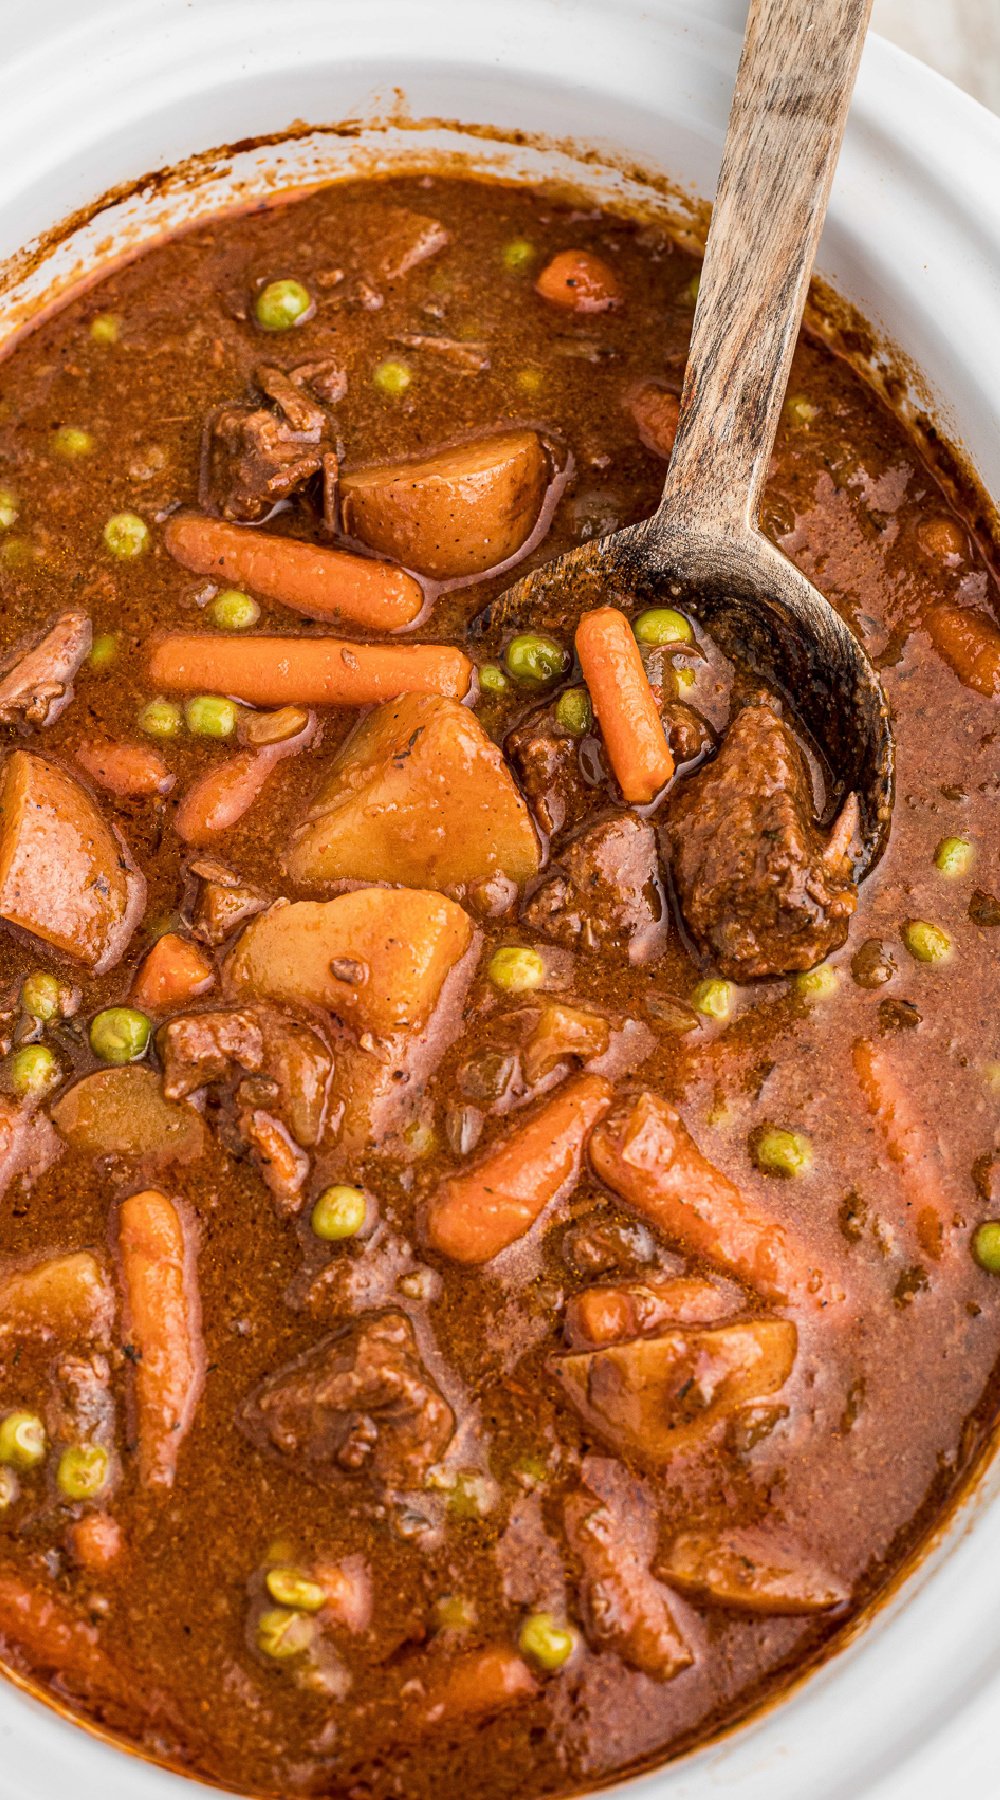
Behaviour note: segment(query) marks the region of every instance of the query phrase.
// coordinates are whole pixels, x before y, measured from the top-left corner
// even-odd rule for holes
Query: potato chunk
[[[341,477],[342,514],[345,530],[374,549],[416,571],[440,580],[483,573],[514,556],[530,535],[538,519],[549,480],[549,461],[537,433],[524,430],[483,437],[421,459],[358,470]]]
[[[788,1320],[754,1319],[717,1327],[679,1327],[662,1335],[557,1358],[552,1366],[571,1404],[584,1423],[612,1449],[654,1469],[665,1466],[677,1453],[699,1447],[735,1408],[778,1391],[791,1373],[797,1342],[796,1327]]]
[[[108,1341],[115,1312],[114,1295],[101,1262],[89,1251],[50,1256],[25,1264],[8,1265],[0,1275],[0,1336],[36,1335],[44,1339],[52,1337],[63,1340],[81,1338]]]
[[[708,1531],[687,1532],[675,1539],[657,1568],[664,1581],[699,1600],[741,1612],[768,1615],[806,1615],[830,1610],[847,1602],[851,1592],[839,1578],[813,1561],[801,1547],[771,1529],[749,1528],[716,1533]]]
[[[294,840],[287,864],[293,880],[302,887],[321,887],[346,878],[392,882],[443,890],[460,890],[501,873],[520,884],[539,870],[540,846],[527,808],[499,752],[473,714],[456,701],[436,696],[407,695],[370,712],[338,752],[328,778]]]
[[[200,1115],[190,1105],[169,1103],[163,1096],[160,1079],[151,1068],[136,1065],[99,1070],[74,1083],[56,1102],[51,1112],[56,1129],[69,1145],[89,1156],[141,1157],[147,1161],[168,1164],[188,1162],[204,1153],[205,1129]]]
[[[433,1010],[447,975],[473,945],[474,929],[471,919],[456,903],[437,894],[415,890],[364,887],[326,902],[279,903],[245,927],[224,969],[224,985],[229,996],[313,1005],[329,1010],[357,1029],[380,1036],[423,1027]]]
[[[145,882],[118,836],[102,816],[90,794],[63,769],[34,753],[18,750],[9,755],[0,777],[0,916],[100,973],[120,958],[145,904]]]

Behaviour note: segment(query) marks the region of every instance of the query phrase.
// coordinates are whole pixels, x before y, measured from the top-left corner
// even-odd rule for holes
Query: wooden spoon
[[[859,797],[862,844],[855,866],[859,879],[875,865],[887,840],[893,797],[893,747],[884,690],[864,650],[837,612],[758,528],[758,511],[872,0],[752,0],[699,289],[676,440],[660,505],[652,518],[578,547],[520,580],[492,603],[482,621],[493,632],[555,619],[570,598],[573,608],[611,602],[626,607],[679,599],[703,620],[711,636],[735,663],[758,674],[784,697],[828,767],[827,819],[852,791]]]

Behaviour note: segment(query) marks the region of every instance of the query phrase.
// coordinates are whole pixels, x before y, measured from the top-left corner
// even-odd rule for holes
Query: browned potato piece
[[[120,958],[145,905],[145,882],[118,836],[102,816],[89,792],[63,769],[31,752],[16,750],[8,757],[0,777],[0,916],[101,973]]]
[[[530,535],[538,519],[549,478],[549,460],[536,432],[523,430],[475,439],[424,459],[366,468],[342,476],[340,486],[344,527],[352,536],[410,569],[441,580],[483,573],[514,556]]]
[[[577,1415],[611,1448],[650,1468],[664,1467],[676,1453],[698,1447],[735,1408],[778,1391],[790,1374],[796,1350],[797,1332],[791,1321],[759,1318],[712,1328],[680,1327],[661,1335],[556,1358],[552,1367]]]
[[[205,1134],[201,1116],[189,1105],[168,1103],[163,1097],[159,1078],[151,1069],[129,1066],[98,1071],[76,1082],[52,1107],[52,1119],[58,1131],[70,1146],[92,1156],[138,1156],[170,1162],[184,1162],[199,1156],[204,1148]]]
[[[851,1594],[843,1582],[810,1559],[803,1549],[772,1530],[747,1528],[716,1533],[707,1531],[685,1533],[675,1539],[656,1569],[663,1579],[684,1593],[725,1608],[757,1614],[802,1615],[826,1611],[846,1603]]]
[[[64,1341],[83,1338],[106,1342],[110,1337],[115,1305],[113,1291],[101,1264],[91,1252],[82,1251],[9,1267],[0,1274],[0,1335],[40,1334]]]
[[[296,835],[288,859],[289,874],[300,887],[322,887],[344,879],[393,882],[441,890],[462,890],[500,873],[521,884],[539,870],[539,843],[525,802],[518,791],[501,754],[472,713],[456,701],[430,695],[408,695],[378,707],[365,718],[341,748],[305,822]]]
[[[434,892],[364,887],[323,902],[279,903],[246,926],[224,968],[224,984],[229,996],[314,1005],[333,1012],[358,1030],[383,1037],[425,1025],[437,1001],[446,977],[473,944],[474,928],[471,919],[456,903]]]

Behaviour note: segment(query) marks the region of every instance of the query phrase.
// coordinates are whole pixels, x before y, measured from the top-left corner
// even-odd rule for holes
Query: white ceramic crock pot
[[[712,195],[746,0],[363,0],[88,0],[38,0],[16,8],[6,0],[0,148],[0,339],[57,284],[173,222],[277,183],[299,183],[370,165],[374,148],[384,165],[435,150],[463,151],[475,166],[534,177],[565,176],[607,198],[636,196],[635,169],[661,171],[694,197]],[[865,1632],[783,1703],[714,1746],[625,1787],[634,1800],[996,1800],[995,1716],[1000,1697],[1000,1467],[987,1473],[934,1551]],[[921,372],[915,396],[964,450],[988,492],[1000,496],[1000,123],[884,42],[868,45],[819,261],[820,272]],[[0,1800],[188,1800],[211,1791],[126,1757],[0,1681]],[[295,122],[372,121],[391,121],[343,137],[320,131],[223,158],[101,211],[26,273],[17,252],[111,189],[216,145],[286,131]],[[421,120],[458,120],[531,136],[517,148],[451,128],[412,129]],[[585,164],[535,138],[592,145],[598,158]]]

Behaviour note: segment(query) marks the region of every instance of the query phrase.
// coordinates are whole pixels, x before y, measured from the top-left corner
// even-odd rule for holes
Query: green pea
[[[784,409],[785,417],[789,424],[798,428],[808,428],[818,416],[818,408],[803,395],[795,394],[788,397],[785,402]]]
[[[822,1000],[830,998],[839,986],[839,971],[834,967],[824,963],[815,968],[797,973],[794,977],[794,986],[798,993],[808,1000]]]
[[[32,562],[35,558],[35,549],[30,539],[19,535],[14,535],[4,539],[0,550],[4,563],[11,567],[22,567]]]
[[[57,1017],[61,1009],[61,987],[57,978],[47,971],[35,971],[24,979],[21,990],[21,1003],[26,1012],[42,1022],[48,1022]]]
[[[699,296],[701,275],[699,270],[690,279],[680,291],[678,298],[681,304],[694,308]]]
[[[476,1611],[474,1603],[463,1595],[447,1595],[441,1597],[436,1603],[434,1611],[437,1628],[441,1631],[461,1632],[468,1631],[476,1623]]]
[[[569,1626],[559,1624],[551,1613],[540,1611],[529,1615],[522,1623],[518,1639],[520,1651],[547,1672],[554,1672],[562,1668],[573,1654],[577,1644],[577,1635]]]
[[[310,1614],[320,1611],[326,1602],[327,1596],[324,1587],[301,1571],[289,1566],[276,1566],[267,1571],[266,1584],[269,1595],[279,1607]]]
[[[972,1249],[975,1260],[984,1271],[994,1275],[1000,1275],[1000,1221],[992,1220],[980,1224],[975,1231],[972,1242]]]
[[[438,1134],[433,1125],[424,1120],[416,1119],[406,1126],[402,1135],[410,1156],[421,1158],[432,1154],[439,1146]]]
[[[693,643],[694,635],[690,623],[682,613],[672,608],[652,608],[644,611],[634,620],[633,627],[634,635],[640,644],[650,647],[660,647]]]
[[[481,690],[486,693],[498,694],[508,691],[510,687],[510,683],[506,674],[497,664],[485,664],[479,670],[479,682]]]
[[[344,1184],[336,1184],[327,1188],[315,1203],[311,1216],[311,1227],[315,1235],[325,1241],[335,1242],[353,1237],[361,1230],[367,1217],[368,1201],[363,1189]]]
[[[932,964],[943,962],[950,957],[953,947],[951,937],[940,927],[925,920],[912,920],[905,923],[902,932],[903,941],[911,956],[918,962]]]
[[[697,983],[690,996],[690,1003],[699,1014],[720,1021],[728,1020],[732,1014],[735,998],[735,989],[730,982],[717,978],[710,978]]]
[[[140,557],[148,551],[150,536],[149,529],[144,519],[134,512],[126,511],[111,516],[104,525],[103,538],[107,550],[118,560],[130,560]]]
[[[751,1147],[755,1163],[762,1172],[784,1178],[798,1177],[806,1173],[812,1167],[813,1155],[811,1141],[805,1134],[778,1127],[766,1127],[755,1135]]]
[[[80,1502],[97,1498],[107,1486],[110,1460],[106,1449],[96,1444],[70,1445],[61,1454],[57,1467],[56,1480],[59,1491],[69,1501]]]
[[[6,1512],[18,1499],[20,1492],[20,1485],[14,1472],[10,1467],[0,1466],[0,1514]]]
[[[593,720],[592,708],[588,691],[583,685],[564,690],[556,701],[554,712],[557,723],[574,737],[583,737],[590,731]]]
[[[180,707],[173,702],[162,698],[158,698],[149,702],[140,712],[138,719],[139,728],[147,735],[156,739],[167,740],[178,736],[182,728],[183,721]]]
[[[260,1617],[257,1626],[257,1644],[262,1653],[277,1661],[291,1660],[304,1654],[311,1648],[315,1634],[315,1621],[305,1613],[280,1607],[265,1611]]]
[[[544,384],[544,377],[542,371],[531,367],[525,367],[517,372],[515,379],[517,387],[526,395],[535,396],[539,394]]]
[[[674,668],[672,672],[675,687],[679,694],[693,687],[696,683],[697,678],[695,670],[688,666],[682,665]]]
[[[96,672],[102,672],[112,664],[118,653],[118,634],[104,633],[95,637],[88,658],[89,665]]]
[[[308,289],[296,279],[286,278],[267,283],[257,295],[254,305],[256,319],[262,329],[273,333],[282,332],[304,323],[314,310],[314,303]]]
[[[9,1084],[13,1093],[23,1098],[39,1098],[56,1086],[62,1077],[56,1057],[48,1046],[39,1043],[25,1045],[13,1054],[8,1065]]]
[[[151,1036],[151,1022],[145,1014],[130,1006],[117,1006],[106,1009],[95,1016],[90,1025],[89,1040],[94,1054],[105,1062],[118,1066],[141,1060],[145,1056]]]
[[[515,636],[507,646],[504,655],[506,668],[515,681],[524,686],[539,688],[550,685],[561,677],[569,666],[570,658],[564,646],[552,637],[545,634],[529,632]]]
[[[90,324],[90,336],[95,343],[104,346],[114,345],[120,337],[121,321],[117,315],[108,312],[95,315]]]
[[[220,629],[228,631],[244,631],[256,624],[260,616],[260,607],[252,597],[238,589],[226,589],[219,592],[211,601],[208,610],[214,624]]]
[[[28,1471],[38,1466],[44,1458],[47,1445],[47,1438],[43,1422],[39,1416],[28,1411],[21,1410],[8,1413],[0,1422],[0,1463],[19,1470]]]
[[[969,872],[975,860],[974,846],[970,841],[959,837],[946,837],[941,840],[936,849],[934,856],[934,863],[939,872],[950,878],[960,878]]]
[[[8,530],[16,521],[19,515],[19,506],[17,498],[13,490],[5,486],[0,486],[0,530]]]
[[[94,447],[94,440],[91,434],[84,429],[71,426],[60,426],[52,434],[51,447],[54,454],[64,460],[71,461],[82,459],[90,454]]]
[[[238,709],[234,702],[221,696],[203,695],[188,699],[184,705],[184,718],[188,729],[193,735],[220,740],[233,736],[238,722]]]
[[[412,381],[412,373],[407,364],[400,359],[388,358],[377,364],[373,372],[372,380],[377,389],[384,394],[391,397],[399,397],[407,391]]]
[[[545,967],[542,955],[535,949],[517,946],[505,946],[496,950],[491,958],[487,971],[488,978],[497,988],[506,993],[519,993],[529,991],[537,987],[544,979]]]
[[[535,247],[529,240],[522,238],[515,238],[505,243],[501,251],[502,266],[510,273],[520,273],[527,269],[534,261],[537,254]]]

